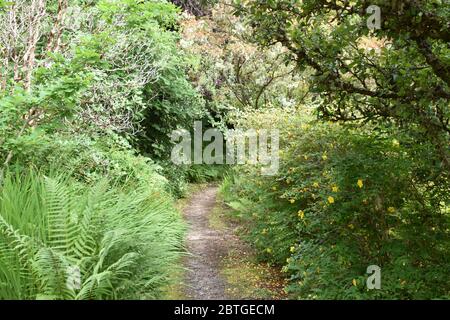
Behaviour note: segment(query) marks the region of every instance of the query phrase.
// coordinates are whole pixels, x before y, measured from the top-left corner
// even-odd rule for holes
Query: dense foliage
[[[306,90],[311,93],[302,106],[251,113],[239,122],[246,128],[279,128],[281,132],[281,169],[275,177],[261,177],[257,168],[243,166],[225,181],[223,188],[227,201],[247,223],[247,236],[259,250],[262,259],[282,266],[291,281],[287,289],[295,298],[335,298],[339,299],[372,298],[428,299],[449,297],[450,289],[448,266],[450,246],[449,211],[449,95],[448,26],[450,6],[447,1],[252,1],[236,1],[236,14],[244,19],[256,42],[265,50],[283,45],[296,73],[310,75]],[[379,265],[382,272],[382,290],[368,290],[366,268],[370,265]],[[378,5],[381,10],[381,29],[368,29],[366,8],[370,5]]]
[[[124,299],[161,298],[179,266],[183,248],[185,225],[173,202],[186,193],[188,181],[201,182],[220,179],[229,168],[221,165],[174,165],[171,161],[171,133],[178,128],[192,132],[195,119],[203,122],[203,128],[214,126],[226,133],[228,129],[280,129],[280,169],[274,176],[262,176],[259,167],[250,164],[235,166],[223,182],[222,193],[245,228],[245,235],[257,250],[259,258],[283,269],[289,281],[287,291],[293,299],[349,299],[372,298],[417,299],[450,298],[450,218],[449,37],[450,5],[448,0],[367,1],[363,0],[238,0],[234,1],[172,0],[0,0],[0,299]],[[379,265],[382,272],[382,290],[368,290],[365,282],[368,265]],[[381,9],[381,28],[368,28],[369,4]]]
[[[441,162],[441,170],[449,170],[449,115],[450,82],[449,39],[450,3],[445,0],[370,1],[364,0],[341,1],[319,0],[289,1],[252,1],[237,1],[236,13],[243,16],[251,27],[255,41],[264,46],[280,43],[290,51],[290,59],[301,69],[307,68],[313,71],[310,84],[312,91],[317,93],[319,115],[327,119],[346,121],[362,120],[385,124],[393,122],[415,135],[418,141],[428,139],[435,147],[435,153]],[[370,17],[366,10],[371,4],[379,7],[381,17],[380,28],[372,29],[367,23]]]
[[[247,40],[252,36],[241,20],[232,15],[232,8],[225,3],[216,6],[209,16],[198,19],[191,17],[182,20],[183,34],[182,45],[187,51],[197,55],[204,54],[199,63],[199,67],[190,73],[193,81],[203,96],[206,103],[207,114],[212,118],[208,120],[219,127],[233,127],[235,120],[240,117],[241,112],[250,109],[263,109],[267,107],[286,107],[296,105],[305,98],[304,82],[305,76],[293,73],[294,67],[286,63],[286,51],[281,45],[273,48],[261,49]]]
[[[0,11],[0,56],[2,63],[0,70],[0,159],[2,164],[0,178],[0,298],[35,299],[81,299],[160,298],[171,274],[178,266],[183,240],[183,225],[180,215],[172,204],[171,188],[160,164],[170,149],[169,133],[178,126],[189,127],[202,112],[202,100],[188,80],[187,71],[190,67],[190,57],[177,47],[179,10],[173,5],[164,1],[103,0],[99,1],[36,1],[6,2]],[[78,270],[78,284],[72,288],[65,285],[73,270]]]
[[[181,248],[183,226],[167,195],[156,185],[152,187],[143,184],[128,190],[103,180],[90,187],[59,177],[43,177],[32,172],[25,175],[7,175],[0,194],[0,299],[136,299],[160,297],[162,288],[174,272]]]
[[[296,110],[284,116],[274,116],[269,113],[248,116],[247,125],[253,128],[266,128],[275,125],[281,130],[281,169],[275,177],[258,176],[258,169],[247,165],[223,184],[227,202],[248,222],[248,237],[259,250],[263,259],[281,265],[290,278],[289,292],[296,298],[446,298],[449,294],[448,270],[450,243],[450,211],[448,205],[449,191],[447,178],[426,175],[432,170],[425,155],[431,151],[433,146],[414,146],[414,142],[394,131],[375,133],[370,127],[348,126],[314,121],[307,115],[296,116]],[[379,265],[382,271],[382,290],[366,290],[366,268],[370,265]]]

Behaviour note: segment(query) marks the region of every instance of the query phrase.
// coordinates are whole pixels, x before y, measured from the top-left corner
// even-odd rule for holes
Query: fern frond
[[[67,282],[68,278],[68,270],[72,265],[70,261],[62,254],[60,252],[44,246],[43,248],[39,249],[33,261],[33,268],[40,285],[40,294],[43,294],[48,297],[54,297],[60,299],[75,299],[75,293],[72,288],[69,287]]]
[[[73,245],[76,241],[78,235],[77,220],[75,216],[70,213],[70,196],[65,186],[57,180],[49,178],[45,178],[45,190],[46,188],[45,200],[47,212],[48,226],[48,246],[69,256],[73,253]]]
[[[26,263],[29,259],[32,254],[32,250],[33,246],[30,237],[23,235],[17,230],[10,224],[0,215],[0,232],[5,238],[9,238],[11,242],[10,247],[14,249],[18,254],[21,262]]]

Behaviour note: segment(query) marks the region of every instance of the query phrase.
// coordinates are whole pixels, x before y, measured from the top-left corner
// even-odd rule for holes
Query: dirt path
[[[222,201],[217,199],[217,187],[207,186],[194,193],[183,206],[184,217],[189,227],[186,243],[189,255],[184,259],[184,265],[187,270],[181,283],[181,298],[195,300],[251,299],[284,299],[284,293],[283,288],[285,284],[279,271],[256,261],[256,255],[249,245],[244,243],[237,234],[237,230],[240,224],[231,221],[225,217],[225,209]]]
[[[185,281],[186,287],[186,294],[188,299],[215,299],[220,300],[227,299],[225,292],[225,283],[220,274],[220,261],[227,252],[225,244],[227,239],[223,233],[211,228],[209,221],[209,215],[212,211],[216,203],[217,187],[208,187],[193,196],[188,205],[184,210],[184,214],[189,226],[187,241],[187,245],[190,256],[187,257],[185,266],[188,268]]]

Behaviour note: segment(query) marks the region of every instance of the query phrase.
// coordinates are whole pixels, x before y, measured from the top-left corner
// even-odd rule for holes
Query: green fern
[[[62,177],[43,177],[30,173],[23,176],[6,176],[4,185],[0,192],[0,299],[88,299],[157,298],[161,293],[161,288],[168,280],[182,249],[183,228],[179,214],[174,210],[168,197],[160,190],[140,185],[131,191],[125,191],[113,186],[107,181],[101,181],[89,188]],[[70,270],[79,270],[79,279],[72,284]]]

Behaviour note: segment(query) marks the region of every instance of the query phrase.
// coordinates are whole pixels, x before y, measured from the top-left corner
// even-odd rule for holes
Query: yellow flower
[[[327,160],[327,156],[328,155],[324,154],[323,153],[322,158],[324,161]]]
[[[337,186],[333,186],[332,189],[333,192],[338,192],[338,190],[339,190]]]
[[[395,208],[393,207],[389,207],[388,210],[389,213],[394,213],[395,212]]]
[[[303,156],[306,161],[308,158],[308,157],[309,156],[305,155]]]
[[[363,180],[362,179],[358,179],[357,184],[359,188],[362,188],[363,186]]]
[[[262,231],[262,234],[266,234],[267,233],[267,229],[264,228]]]
[[[353,279],[352,282],[353,286],[357,286],[357,282],[356,279]]]
[[[278,189],[276,188],[278,187],[274,186],[273,185],[272,190],[276,191]]]
[[[291,254],[292,253],[295,252],[295,246],[291,246],[290,249]]]
[[[298,216],[300,219],[304,219],[304,211],[300,210],[298,212]]]
[[[328,197],[328,202],[331,204],[335,203],[334,202],[334,198],[331,196]]]
[[[288,201],[292,204],[295,203],[295,199],[291,199]]]
[[[319,188],[319,183],[318,182],[314,182],[313,185],[313,187],[317,188],[318,186]]]
[[[399,147],[400,145],[399,141],[395,139],[392,140],[392,145],[395,147]]]
[[[267,248],[266,251],[266,252],[270,254],[271,252],[272,254],[272,249],[271,248]]]

